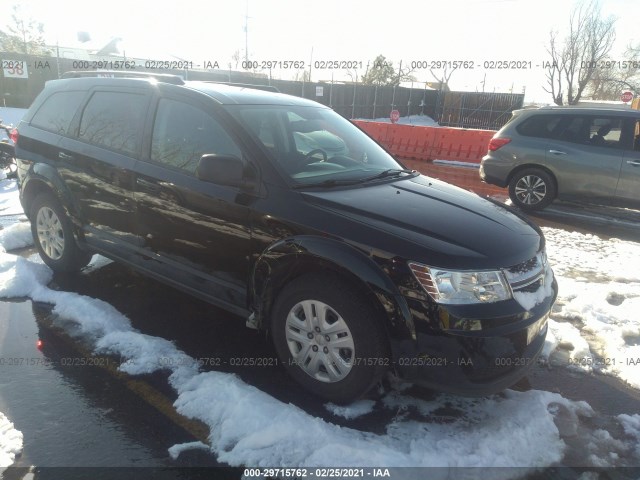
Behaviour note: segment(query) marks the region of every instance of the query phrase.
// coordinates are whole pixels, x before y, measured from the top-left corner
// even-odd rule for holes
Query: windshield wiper
[[[325,180],[317,183],[301,184],[293,186],[294,189],[301,189],[313,187],[328,187],[343,186],[354,185],[362,182],[362,179],[340,180],[332,179],[328,179],[330,180]]]
[[[306,184],[295,185],[293,189],[301,189],[311,187],[327,187],[346,186],[358,184],[384,178],[398,176],[403,173],[410,174],[416,173],[416,170],[402,169],[388,169],[368,177],[357,179],[346,179],[342,180],[338,179],[329,179],[321,182]]]
[[[415,170],[403,169],[388,169],[369,177],[360,180],[360,182],[366,182],[378,179],[390,177],[398,176],[403,173],[412,174],[416,172]]]

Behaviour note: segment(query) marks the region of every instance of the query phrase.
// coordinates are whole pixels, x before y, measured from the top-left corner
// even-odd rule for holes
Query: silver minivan
[[[586,201],[596,203],[640,206],[640,111],[629,109],[570,107],[544,107],[536,109],[515,110],[510,120],[490,141],[487,155],[481,160],[480,177],[484,182],[509,188],[509,196],[514,204],[525,211],[538,210],[547,206],[556,198]]]

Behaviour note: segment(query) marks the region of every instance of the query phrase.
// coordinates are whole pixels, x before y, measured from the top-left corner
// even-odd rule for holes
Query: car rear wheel
[[[276,300],[272,314],[272,337],[280,359],[291,376],[305,388],[326,399],[340,403],[350,402],[364,395],[382,376],[389,367],[389,356],[385,333],[377,314],[364,299],[347,284],[330,275],[313,275],[309,274],[295,280],[285,287]]]
[[[543,209],[551,203],[556,195],[556,190],[555,183],[551,175],[543,170],[535,168],[529,168],[517,172],[512,178],[509,184],[509,194],[512,201],[516,206],[524,210],[530,211]]]
[[[35,244],[42,259],[50,268],[57,272],[72,272],[80,269],[88,264],[92,256],[88,253],[81,251],[77,245],[74,237],[72,224],[58,200],[50,193],[42,193],[34,200],[31,210],[31,229]]]

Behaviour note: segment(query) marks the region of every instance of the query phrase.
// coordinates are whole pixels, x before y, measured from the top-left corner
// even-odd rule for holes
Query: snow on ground
[[[23,434],[15,428],[13,423],[0,411],[0,478],[2,478],[2,469],[6,468],[13,464],[15,457],[19,455],[22,451],[23,445]]]
[[[16,127],[19,122],[27,111],[27,109],[6,107],[0,107],[0,118],[3,124],[12,126]],[[5,133],[4,130],[0,130],[0,138],[4,138]]]
[[[444,160],[436,159],[431,163],[436,164],[451,166],[463,167],[472,169],[479,170],[480,164],[476,163],[460,161],[450,160]]]
[[[334,415],[342,417],[346,419],[353,419],[367,414],[373,411],[375,406],[376,402],[372,400],[359,400],[346,406],[336,405],[332,403],[328,403],[324,405],[326,409]]]
[[[559,296],[549,325],[554,339],[549,338],[548,343],[556,341],[556,348],[549,347],[547,354],[559,349],[570,367],[613,375],[627,382],[630,386],[640,389],[640,291],[640,249],[638,243],[614,239],[604,240],[592,235],[549,228],[543,228],[547,240],[549,260],[556,274],[559,285]]]
[[[176,460],[182,452],[189,450],[200,449],[209,450],[209,446],[201,442],[197,441],[198,442],[193,442],[178,444],[174,445],[167,450],[169,454],[173,460]]]
[[[401,117],[396,124],[412,125],[419,126],[439,127],[440,125],[434,120],[430,117],[426,115],[413,115],[406,117]],[[387,123],[391,123],[390,117],[381,117],[374,119],[358,119],[356,120]]]
[[[284,403],[243,382],[235,375],[219,372],[200,372],[196,361],[178,349],[168,340],[143,334],[133,329],[128,319],[107,303],[70,292],[53,291],[47,287],[52,272],[35,257],[28,259],[0,252],[0,298],[30,296],[33,300],[54,304],[54,323],[90,343],[96,353],[111,354],[122,358],[121,370],[133,375],[161,370],[168,371],[170,384],[179,395],[174,405],[181,414],[204,421],[210,428],[210,448],[220,461],[233,465],[272,466],[423,466],[514,466],[534,468],[561,463],[567,447],[562,431],[575,432],[584,419],[594,415],[588,403],[570,401],[555,393],[535,391],[521,393],[508,391],[503,395],[474,399],[442,395],[431,401],[419,400],[394,391],[379,406],[398,412],[383,434],[375,434],[339,426],[309,414],[294,405]],[[624,443],[604,431],[584,438],[601,451],[614,449],[618,458],[629,458],[629,449],[636,449],[638,442]],[[610,459],[596,455],[591,464],[619,464]],[[363,404],[344,408],[344,412],[369,409],[371,405]],[[455,410],[456,416],[441,412],[446,408]],[[502,474],[505,479],[515,473],[505,470]],[[636,430],[630,430],[627,435],[632,438]],[[173,452],[178,454],[182,447],[176,447]]]
[[[23,215],[23,209],[19,201],[19,193],[17,183],[13,180],[0,180],[0,216],[15,215]]]
[[[181,414],[204,421],[210,428],[211,449],[221,461],[232,465],[279,466],[369,466],[437,465],[442,466],[513,466],[534,467],[551,465],[562,460],[564,445],[549,409],[554,403],[562,404],[577,416],[592,414],[585,402],[571,402],[556,394],[533,391],[525,393],[510,392],[504,397],[492,397],[480,400],[460,400],[466,413],[464,418],[442,425],[401,418],[390,423],[386,434],[378,435],[342,427],[313,416],[290,404],[286,404],[243,382],[235,375],[218,372],[199,372],[197,362],[176,348],[170,341],[136,332],[126,318],[105,302],[69,292],[54,291],[46,288],[51,272],[41,263],[0,252],[0,297],[28,296],[35,300],[55,304],[56,323],[74,335],[91,339],[96,352],[115,354],[123,359],[121,370],[131,374],[148,373],[157,370],[168,370],[170,383],[179,395],[174,405]],[[542,440],[531,445],[531,437]]]
[[[180,414],[202,421],[210,427],[209,447],[219,461],[234,465],[269,466],[494,466],[540,467],[557,465],[577,451],[588,453],[580,457],[583,466],[636,465],[640,462],[640,415],[621,415],[612,420],[615,424],[611,429],[588,427],[588,420],[596,414],[586,402],[569,400],[555,393],[534,390],[525,392],[506,391],[501,395],[472,399],[442,394],[425,401],[395,390],[376,403],[359,402],[346,407],[326,406],[335,416],[354,417],[382,408],[395,412],[383,433],[371,433],[341,426],[310,414],[296,406],[282,402],[249,385],[233,374],[212,371],[200,372],[197,361],[175,347],[172,342],[136,331],[127,318],[106,302],[71,292],[54,291],[47,287],[53,273],[34,255],[27,259],[0,251],[0,298],[27,297],[53,305],[54,323],[86,342],[97,353],[114,355],[122,360],[120,370],[132,375],[164,370],[177,394],[174,406]],[[598,366],[594,360],[605,355],[634,356],[640,335],[636,313],[640,294],[637,244],[545,228],[550,261],[559,277],[560,293],[557,310],[552,316],[546,354],[551,360],[563,354],[578,368],[616,375],[638,388],[637,368],[627,368],[621,364]],[[2,238],[3,250],[23,234],[23,226],[7,229]],[[523,475],[523,470],[496,472],[503,478]],[[178,445],[171,450],[175,455],[192,446]]]
[[[9,251],[30,246],[33,245],[33,239],[31,231],[31,226],[29,222],[17,222],[1,230],[0,231],[0,243],[5,251]]]

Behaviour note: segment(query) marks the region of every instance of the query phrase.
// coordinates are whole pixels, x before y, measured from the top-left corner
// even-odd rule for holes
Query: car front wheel
[[[377,314],[364,299],[348,285],[329,275],[315,275],[309,274],[293,281],[283,289],[276,302],[272,314],[272,337],[280,359],[291,376],[308,390],[326,399],[340,403],[350,402],[364,395],[382,376],[389,366],[389,356],[385,333]]]
[[[516,173],[512,178],[509,184],[509,194],[512,201],[516,206],[524,210],[530,211],[543,209],[551,203],[556,195],[556,190],[555,183],[551,175],[543,170],[535,168],[529,168]]]
[[[76,271],[87,265],[91,258],[90,254],[80,250],[76,243],[71,222],[58,200],[50,193],[42,193],[34,200],[31,210],[31,229],[35,244],[42,259],[51,269],[57,272],[71,272]]]

